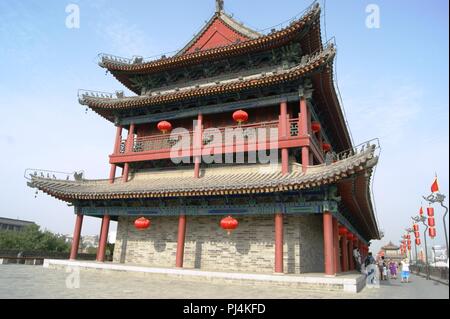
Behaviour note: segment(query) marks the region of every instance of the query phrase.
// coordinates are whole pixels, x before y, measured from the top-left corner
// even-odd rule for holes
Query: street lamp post
[[[411,260],[411,250],[409,249],[410,247],[409,242],[410,244],[410,239],[408,239],[408,234],[406,234],[402,236],[403,240],[407,243],[406,246],[407,253],[406,255],[407,259],[409,256],[409,260]]]
[[[427,239],[426,241],[427,235],[428,226],[426,223],[426,217],[422,216],[411,217],[416,222],[422,222],[425,227],[424,234],[424,241],[425,251],[426,275],[426,279],[429,280],[430,278],[429,266],[428,262],[427,245]]]
[[[415,264],[417,264],[417,245],[415,242]],[[415,231],[411,228],[407,228],[405,229],[409,234],[414,232]],[[410,260],[412,260],[411,255],[411,251],[410,254]]]
[[[448,211],[448,207],[443,204],[444,201],[446,197],[445,195],[438,193],[432,193],[427,197],[423,196],[423,198],[432,204],[435,203],[440,203],[440,204],[445,210],[445,212],[443,216],[443,222],[445,237],[446,248],[447,254],[447,260],[449,256],[448,241],[448,239],[446,223],[446,218]]]

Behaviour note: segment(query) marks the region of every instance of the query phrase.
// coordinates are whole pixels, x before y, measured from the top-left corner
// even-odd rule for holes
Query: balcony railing
[[[268,142],[270,138],[270,129],[278,128],[278,121],[272,121],[270,122],[263,122],[251,124],[236,126],[219,127],[212,130],[207,128],[203,130],[202,142],[203,146],[210,145],[212,142],[224,145],[228,145],[225,140],[227,130],[242,129],[242,136],[244,139],[244,143],[255,138],[254,134],[258,134],[258,138],[261,139],[261,129],[265,129],[265,138]],[[135,138],[132,149],[132,153],[166,150],[171,148],[182,140],[186,139],[189,141],[189,145],[192,146],[193,144],[195,132],[192,130],[185,133],[168,134],[161,134]],[[121,154],[126,154],[126,139],[121,141],[119,152]],[[296,128],[290,131],[292,132],[291,136],[298,136],[298,129]],[[296,126],[293,119],[290,126]],[[235,144],[234,139],[231,143]],[[219,136],[220,140],[216,140]],[[296,120],[298,124],[298,119]]]
[[[211,151],[215,154],[256,150],[260,150],[272,148],[291,148],[309,146],[315,158],[320,162],[325,162],[324,155],[320,141],[315,135],[310,133],[308,136],[301,136],[300,123],[298,118],[287,120],[287,136],[283,136],[280,131],[280,121],[271,121],[214,128],[203,128],[203,134],[200,142],[196,142],[196,134],[195,130],[187,130],[179,132],[173,131],[170,133],[140,137],[136,137],[132,140],[122,139],[117,153],[112,154],[112,161],[116,163],[131,161],[139,161],[153,159],[160,159],[169,158],[169,153],[186,150],[191,154],[197,151],[202,150],[207,153]],[[273,136],[274,129],[278,136]]]

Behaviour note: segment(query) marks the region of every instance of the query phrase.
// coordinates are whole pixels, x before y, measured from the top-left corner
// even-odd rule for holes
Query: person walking
[[[409,281],[410,272],[409,267],[409,261],[406,257],[401,263],[401,282],[404,283],[404,282],[408,283]]]
[[[384,280],[388,280],[389,279],[388,274],[388,272],[387,267],[388,269],[386,262],[384,262],[383,265],[383,274]]]
[[[378,268],[380,275],[380,280],[386,280],[385,276],[385,272],[384,269],[385,265],[384,256],[380,256],[382,257],[378,260],[377,266],[378,264]]]
[[[398,269],[397,263],[391,260],[389,264],[389,269],[391,278],[395,280],[397,279],[397,267]]]
[[[353,256],[355,264],[355,267],[357,271],[361,272],[361,256],[358,248],[356,246],[353,251]]]

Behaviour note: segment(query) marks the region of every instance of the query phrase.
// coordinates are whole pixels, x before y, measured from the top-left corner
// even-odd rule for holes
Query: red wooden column
[[[339,249],[339,235],[338,222],[336,218],[333,218],[333,240],[334,260],[334,264],[336,273],[340,272],[340,263],[339,256],[340,258]]]
[[[283,215],[282,213],[278,213],[276,214],[275,215],[275,273],[280,274],[284,273],[283,272]]]
[[[360,240],[358,240],[360,253],[361,255],[361,263],[363,264],[365,260],[366,256],[364,249],[364,245],[362,241]]]
[[[120,144],[121,142],[122,128],[121,126],[117,126],[113,154],[118,154],[119,152]],[[110,184],[114,183],[115,179],[116,171],[116,164],[111,164],[110,174],[109,179]]]
[[[275,273],[280,274],[284,273],[284,264],[283,259],[284,253],[283,249],[284,243],[284,230],[283,225],[284,221],[284,217],[282,212],[275,214]],[[280,101],[279,131],[280,138],[286,138],[288,130],[287,111],[287,100]],[[281,149],[282,170],[282,174],[284,175],[289,173],[288,152],[287,148]]]
[[[334,276],[336,273],[334,261],[333,235],[333,217],[331,212],[325,211],[323,214],[323,220],[324,252],[325,274],[329,276]]]
[[[102,221],[100,236],[99,245],[97,252],[97,256],[96,260],[99,262],[104,262],[105,258],[106,247],[108,236],[110,217],[109,215],[104,215]]]
[[[303,136],[308,136],[309,132],[308,117],[308,113],[307,102],[305,97],[304,95],[300,97],[300,109],[299,120],[300,118],[299,125],[299,132],[300,136],[305,137]],[[307,146],[303,146],[301,152],[302,150],[302,172],[306,172],[308,167],[310,164],[309,147]]]
[[[341,266],[342,272],[344,272],[348,271],[348,245],[347,236],[347,232],[348,231],[342,232],[341,241]]]
[[[283,100],[280,104],[279,128],[279,139],[283,139],[288,137],[288,130],[287,109],[287,101]],[[288,161],[289,161],[288,149],[286,148],[282,148],[281,150],[282,172],[284,174],[288,174],[289,172],[289,165]]]
[[[181,214],[179,217],[178,232],[177,245],[176,262],[176,266],[177,268],[181,268],[183,267],[184,257],[185,237],[186,227],[186,218],[185,214]]]
[[[74,230],[72,243],[70,255],[70,260],[75,260],[77,257],[79,246],[81,234],[82,225],[83,219],[83,215],[77,213],[76,217],[75,228]]]
[[[347,238],[349,243],[348,244],[348,254],[349,270],[354,270],[355,268],[353,254],[353,237],[351,233],[349,233]]]
[[[202,142],[202,134],[203,136],[202,130],[203,132],[202,127],[203,117],[201,113],[198,116],[197,125],[194,131],[194,141],[193,145],[194,151],[194,176],[195,178],[199,178],[200,174],[201,152]]]
[[[133,122],[130,126],[128,133],[127,141],[126,142],[125,153],[127,153],[131,152],[133,148],[134,138],[134,134],[135,126]],[[128,182],[129,174],[129,163],[125,163],[123,173],[123,180],[124,182]]]

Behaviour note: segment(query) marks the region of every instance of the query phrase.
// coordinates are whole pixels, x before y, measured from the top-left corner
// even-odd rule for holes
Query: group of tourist
[[[356,270],[362,273],[366,273],[366,269],[371,265],[378,265],[378,278],[383,281],[390,279],[396,280],[398,271],[399,269],[401,276],[401,283],[409,283],[410,268],[408,257],[399,262],[392,260],[386,260],[383,255],[377,262],[370,251],[363,264],[362,262],[361,255],[359,249],[355,248],[353,251],[353,256],[356,268]]]

